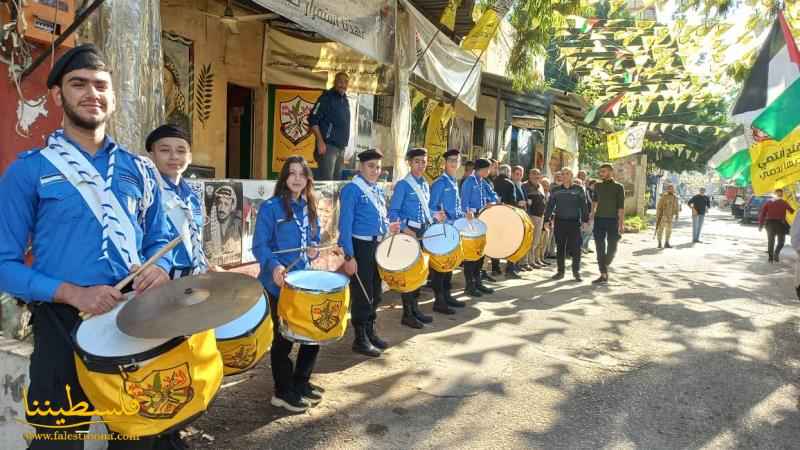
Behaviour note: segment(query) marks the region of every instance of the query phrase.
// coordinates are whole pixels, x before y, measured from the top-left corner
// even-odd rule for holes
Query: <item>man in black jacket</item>
[[[573,183],[573,175],[571,169],[565,168],[562,171],[562,187],[552,192],[545,214],[545,222],[549,222],[551,218],[555,216],[554,234],[556,239],[558,272],[552,278],[557,281],[565,277],[565,263],[566,251],[572,255],[572,270],[575,281],[581,282],[580,267],[581,252],[578,243],[581,224],[589,222],[589,215],[584,188]]]
[[[334,87],[323,92],[317,101],[308,119],[311,130],[316,138],[316,145],[315,158],[318,164],[318,173],[317,180],[340,180],[344,152],[349,142],[350,126],[350,113],[347,92],[350,77],[345,72],[338,72],[335,78]]]

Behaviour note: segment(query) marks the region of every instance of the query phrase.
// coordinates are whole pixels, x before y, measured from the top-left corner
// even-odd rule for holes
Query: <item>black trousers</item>
[[[769,258],[779,257],[781,251],[785,244],[786,224],[781,220],[766,220],[766,228],[768,236],[768,250]],[[777,245],[775,244],[777,239]]]
[[[451,288],[452,272],[439,272],[431,268],[430,271],[432,283],[433,288],[435,293],[443,292],[441,293],[450,292]]]
[[[353,245],[356,263],[358,268],[357,272],[363,284],[369,298],[365,297],[363,290],[355,275],[350,278],[351,311],[353,325],[362,325],[368,322],[375,321],[377,317],[376,311],[382,300],[382,283],[375,258],[376,249],[378,245],[378,241],[365,241],[353,238]]]
[[[38,401],[40,405],[49,400],[52,410],[69,409],[65,386],[70,386],[70,395],[73,406],[83,401],[91,405],[78,380],[74,359],[74,352],[69,333],[81,322],[76,308],[63,304],[41,303],[31,307],[34,337],[34,349],[30,362],[30,382],[27,394],[27,400],[31,410],[36,409],[31,402]],[[176,448],[169,445],[169,432],[162,437],[149,437],[133,441],[115,440],[109,441],[109,450],[147,450]],[[82,440],[33,440],[29,448],[33,450],[48,449],[71,450],[80,450],[84,448]],[[37,416],[25,416],[28,423],[49,426],[55,425],[56,419],[65,421],[62,425],[68,425],[86,421],[84,417]],[[67,429],[57,429],[36,427],[36,434],[62,434],[88,430],[89,426],[85,425]]]
[[[597,257],[599,268],[601,274],[607,274],[608,268],[611,264],[615,256],[617,249],[617,245],[621,237],[619,233],[619,220],[616,218],[602,218],[596,217],[594,223],[593,234],[595,242]]]
[[[295,389],[296,385],[308,382],[316,362],[319,351],[319,345],[300,345],[295,366],[289,356],[292,350],[294,343],[283,337],[279,330],[279,323],[277,313],[278,298],[267,292],[274,326],[274,339],[270,353],[271,361],[271,366],[275,387],[276,394],[281,395]]]
[[[484,263],[485,257],[481,257],[478,261],[464,261],[464,273],[465,279],[469,282],[479,283],[480,281],[481,271]]]
[[[559,274],[565,272],[565,259],[568,251],[572,258],[572,269],[573,273],[578,273],[580,269],[581,252],[578,243],[578,239],[580,235],[580,222],[576,220],[562,220],[556,219],[555,224],[554,233],[556,241],[557,257],[557,265]]]

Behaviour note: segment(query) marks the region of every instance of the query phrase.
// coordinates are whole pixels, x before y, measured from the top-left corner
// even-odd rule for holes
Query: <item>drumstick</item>
[[[309,249],[318,249],[320,250],[336,246],[336,244],[328,244],[326,245],[314,246],[300,247],[282,250],[271,252],[274,254],[280,254],[291,253],[301,251],[305,251]]]
[[[394,241],[396,234],[396,233],[391,235],[389,247],[387,253],[387,258],[390,256]]]
[[[360,286],[365,297],[370,305],[374,302],[372,300],[367,293],[364,285],[358,274],[357,270],[354,274]]]
[[[178,236],[163,247],[136,270],[128,275],[113,287],[117,290],[121,290],[129,283],[146,269],[150,267],[181,242],[182,242],[183,236]],[[79,316],[84,320],[91,318],[93,315],[89,313],[83,312]]]

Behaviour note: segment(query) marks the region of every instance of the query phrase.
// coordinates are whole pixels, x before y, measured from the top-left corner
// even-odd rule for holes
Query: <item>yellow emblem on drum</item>
[[[222,357],[224,366],[236,369],[247,369],[255,363],[257,358],[258,343],[256,339],[252,344],[247,344],[241,345],[226,352],[222,352]]]
[[[167,369],[153,371],[140,380],[125,379],[124,384],[125,392],[136,400],[140,406],[139,415],[153,419],[170,419],[180,412],[183,407],[191,401],[194,396],[194,391],[188,363],[183,364]]]
[[[322,303],[314,305],[311,305],[311,316],[313,324],[319,329],[325,332],[329,332],[339,324],[341,315],[342,305],[342,301],[337,301],[328,299]]]

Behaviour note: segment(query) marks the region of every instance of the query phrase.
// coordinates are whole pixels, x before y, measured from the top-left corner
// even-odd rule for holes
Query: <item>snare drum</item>
[[[487,228],[485,223],[478,219],[469,220],[464,217],[455,221],[453,225],[459,230],[461,236],[462,242],[463,259],[467,261],[478,261],[484,254],[484,250],[486,243],[486,238]]]
[[[443,273],[451,272],[463,262],[463,254],[461,244],[460,233],[453,225],[447,224],[435,224],[430,226],[424,234],[422,244],[425,251],[429,256],[430,267],[438,272]]]
[[[313,270],[298,270],[289,273],[281,290],[278,303],[279,331],[288,340],[302,344],[315,345],[323,345],[337,341],[343,337],[346,331],[349,314],[349,278],[339,273]]]
[[[378,246],[375,257],[380,277],[392,290],[402,293],[414,292],[426,282],[428,275],[428,256],[423,254],[419,243],[416,238],[403,233],[398,233],[389,238],[382,241]],[[388,252],[391,246],[391,253]]]
[[[480,214],[480,219],[486,223],[487,228],[485,254],[491,258],[500,259],[516,262],[522,259],[528,252],[533,242],[534,232],[533,224],[525,211],[510,205],[493,205],[483,210]]]
[[[72,333],[78,379],[83,390],[110,430],[121,434],[145,437],[156,435],[184,426],[205,411],[219,389],[223,374],[222,359],[216,347],[214,331],[210,330],[187,337],[178,337],[171,339],[141,339],[126,335],[117,327],[117,316],[125,303],[120,303],[115,309],[82,322]]]
[[[273,341],[273,321],[271,320],[269,304],[263,294],[256,305],[239,318],[215,329],[217,347],[222,356],[224,375],[232,375],[244,372],[257,364],[270,349]]]

